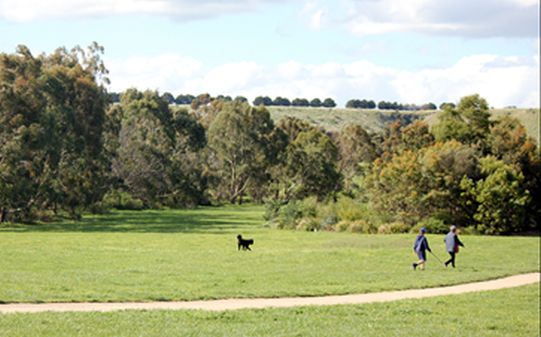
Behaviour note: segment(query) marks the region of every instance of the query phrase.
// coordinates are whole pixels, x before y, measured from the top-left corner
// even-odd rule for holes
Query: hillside
[[[338,131],[345,125],[351,123],[360,124],[368,130],[372,132],[380,131],[388,124],[401,116],[412,121],[418,119],[425,119],[429,125],[436,124],[438,117],[438,111],[433,110],[429,110],[413,112],[399,112],[384,110],[376,110],[337,108],[330,109],[326,108],[282,107],[271,106],[267,107],[275,121],[285,117],[290,116],[299,118],[320,126],[330,131]],[[491,113],[494,119],[505,116],[511,116],[519,119],[533,138],[537,140],[538,128],[538,113],[539,109],[492,109]]]

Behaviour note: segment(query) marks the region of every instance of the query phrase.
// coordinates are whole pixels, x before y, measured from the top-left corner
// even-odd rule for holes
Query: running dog
[[[254,240],[252,239],[243,239],[241,235],[239,235],[241,234],[237,235],[238,245],[238,250],[240,250],[242,246],[243,251],[244,250],[250,250],[251,252],[250,245],[254,244]]]

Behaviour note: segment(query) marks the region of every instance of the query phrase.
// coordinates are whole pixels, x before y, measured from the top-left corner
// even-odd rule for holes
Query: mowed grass
[[[515,336],[539,336],[540,313],[539,306],[539,284],[517,288],[424,299],[372,304],[322,307],[304,307],[285,309],[242,310],[217,313],[197,311],[127,311],[104,313],[52,313],[0,315],[0,324],[2,336],[271,336],[275,337],[284,336],[431,336]]]
[[[415,259],[412,249],[413,235],[363,235],[347,233],[307,232],[275,230],[264,227],[263,208],[259,206],[228,206],[183,210],[116,212],[106,215],[85,217],[82,222],[69,222],[38,225],[12,225],[0,229],[0,302],[160,301],[229,298],[299,296],[374,292],[385,290],[429,287],[489,279],[525,272],[539,271],[539,237],[496,237],[466,236],[462,238],[466,246],[457,256],[457,269],[445,268],[430,255],[426,272],[412,271],[411,264]],[[240,233],[255,240],[252,252],[237,251],[235,236]],[[442,236],[428,234],[434,253],[442,259],[446,258]]]

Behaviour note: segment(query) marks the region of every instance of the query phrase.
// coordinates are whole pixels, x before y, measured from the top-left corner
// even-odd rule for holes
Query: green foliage
[[[340,232],[347,231],[352,233],[375,234],[378,232],[378,227],[369,222],[365,220],[355,220],[353,221],[343,220],[334,225],[334,230]]]
[[[476,207],[474,218],[477,222],[477,228],[481,233],[490,234],[507,234],[520,231],[523,226],[526,216],[525,212],[526,210],[525,206],[531,201],[529,192],[522,187],[524,178],[521,172],[516,170],[515,168],[493,157],[486,157],[481,160],[481,171],[483,178],[475,182],[468,179],[464,179],[461,185],[464,190],[463,196],[469,199]]]
[[[410,231],[411,227],[411,226],[401,222],[392,222],[394,223],[389,223],[383,224],[378,227],[377,232],[379,234],[389,234],[406,233]]]
[[[245,103],[233,102],[223,105],[218,114],[209,127],[208,136],[209,155],[210,159],[209,163],[215,183],[215,198],[224,199],[233,203],[242,201],[242,197],[251,188],[255,195],[260,194],[260,187],[265,185],[268,179],[267,170],[270,163],[268,159],[272,152],[271,134],[274,129],[274,125],[267,110],[263,107],[254,108]]]
[[[164,205],[173,207],[197,205],[205,200],[204,192],[206,183],[202,173],[202,164],[197,153],[206,145],[205,131],[196,119],[185,110],[179,110],[171,111],[167,102],[163,100],[157,92],[148,91],[140,92],[134,89],[130,89],[123,94],[120,105],[116,106],[119,115],[117,123],[118,140],[116,148],[112,149],[114,154],[112,164],[114,178],[117,182],[117,188],[125,190],[137,199],[143,201],[145,207],[157,207]]]
[[[204,93],[199,95],[191,100],[191,108],[195,110],[208,105],[214,100],[208,93]]]
[[[299,201],[291,201],[279,209],[278,215],[274,222],[274,227],[281,229],[295,229],[299,220],[303,217],[302,207]]]
[[[328,108],[332,108],[336,107],[336,105],[335,101],[331,98],[325,98],[322,103],[322,106]]]
[[[320,99],[319,98],[315,98],[310,101],[310,106],[313,107],[321,107],[322,105],[322,103]]]
[[[410,229],[410,233],[419,233],[422,227],[426,228],[427,232],[433,234],[445,234],[449,232],[450,226],[441,219],[434,217],[429,217],[431,218],[424,219]]]
[[[383,224],[403,223],[410,227],[430,217],[488,233],[508,233],[538,228],[541,209],[537,201],[541,196],[541,160],[534,143],[521,124],[509,117],[491,122],[487,102],[478,95],[463,97],[457,105],[445,104],[438,123],[430,130],[428,124],[417,120],[423,117],[423,113],[372,112],[369,119],[357,109],[337,111],[333,99],[314,100],[259,97],[255,99],[262,105],[320,106],[329,108],[291,110],[309,120],[344,128],[325,129],[296,118],[284,117],[276,125],[266,107],[252,107],[241,97],[198,95],[179,95],[175,100],[172,94],[130,89],[121,94],[106,93],[107,72],[101,59],[103,48],[94,43],[85,51],[78,47],[71,50],[59,49],[52,54],[35,57],[22,45],[14,55],[0,54],[0,182],[0,222],[19,220],[32,221],[39,217],[55,218],[59,213],[78,218],[84,210],[97,210],[106,206],[125,208],[193,207],[214,202],[270,202],[267,218],[282,227],[333,230],[341,220],[348,223],[337,226],[367,232]],[[418,106],[381,101],[382,108],[416,110]],[[351,100],[348,106],[371,108],[374,102]],[[358,117],[355,124],[349,124],[348,112]],[[192,111],[171,103],[191,104]],[[379,126],[369,130],[370,121]],[[384,132],[373,133],[385,125]],[[111,100],[120,101],[108,107]],[[423,108],[435,108],[432,103]]]
[[[339,219],[344,220],[353,221],[361,219],[366,219],[365,216],[366,209],[362,206],[366,206],[351,198],[345,197],[340,197],[333,205],[336,212],[336,215]]]
[[[135,198],[127,192],[116,190],[111,190],[103,197],[102,203],[105,208],[112,208],[120,210],[140,210],[144,208],[143,202],[139,199]]]
[[[86,51],[78,47],[68,51],[63,47],[48,55],[33,56],[26,46],[18,46],[16,54],[0,54],[0,115],[0,222],[8,219],[30,221],[34,219],[36,211],[50,210],[54,212],[65,209],[74,218],[79,217],[81,210],[99,201],[106,190],[107,182],[104,175],[109,166],[103,150],[103,135],[105,123],[105,110],[109,98],[102,85],[108,81],[106,77],[107,72],[101,60],[102,47],[94,43]]]
[[[288,146],[287,150],[287,156],[286,173],[291,185],[289,189],[295,198],[302,198],[307,196],[314,195],[321,199],[325,198],[330,193],[337,190],[339,183],[340,176],[337,171],[336,164],[338,153],[337,149],[330,138],[322,132],[315,129],[305,131],[301,131]]]
[[[369,134],[362,126],[352,124],[344,127],[338,136],[337,142],[340,160],[339,161],[338,167],[344,179],[343,187],[346,191],[350,191],[356,188],[354,181],[356,176],[365,174],[363,163],[370,163],[376,158],[376,149]]]
[[[436,140],[443,141],[454,139],[466,144],[472,144],[478,146],[484,152],[488,151],[488,142],[487,137],[491,123],[488,103],[477,94],[469,96],[463,97],[455,108],[450,105],[446,105],[440,116],[440,120],[438,124],[433,127],[433,132],[435,136]]]
[[[299,202],[295,201],[285,205],[274,202],[268,202],[265,216],[271,223],[275,223],[275,227],[282,228],[316,230],[341,231],[346,231],[362,233],[374,233],[378,230],[376,224],[378,220],[369,206],[346,196],[340,196],[335,200],[320,201],[315,197],[309,197]]]

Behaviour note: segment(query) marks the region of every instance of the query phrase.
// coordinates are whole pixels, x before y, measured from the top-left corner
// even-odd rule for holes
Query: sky
[[[111,82],[109,90],[119,92],[131,87],[171,92],[175,96],[180,94],[243,95],[251,100],[259,95],[272,97],[333,98],[342,106],[350,99],[372,99],[414,104],[456,102],[463,96],[478,93],[494,107],[540,107],[539,0],[229,0],[0,0],[0,52],[13,53],[19,44],[27,45],[34,54],[49,53],[60,47],[87,46],[96,41],[105,48],[104,58]]]

